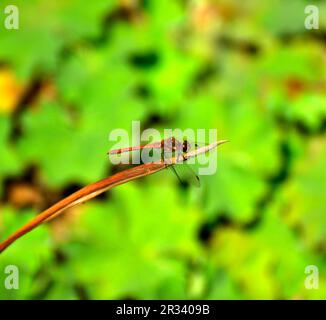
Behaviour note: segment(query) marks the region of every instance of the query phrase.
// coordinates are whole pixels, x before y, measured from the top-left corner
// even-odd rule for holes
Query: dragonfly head
[[[186,140],[183,141],[182,149],[184,153],[189,152],[191,147],[190,143]]]

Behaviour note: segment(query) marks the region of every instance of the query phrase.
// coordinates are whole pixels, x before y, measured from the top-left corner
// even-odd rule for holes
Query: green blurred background
[[[140,120],[143,128],[217,128],[220,138],[232,140],[219,148],[218,169],[216,175],[203,177],[201,189],[180,185],[175,177],[166,171],[120,186],[102,196],[70,210],[49,224],[40,227],[18,241],[0,256],[0,299],[7,299],[175,299],[326,299],[326,138],[326,3],[322,1],[257,1],[115,0],[98,0],[89,3],[81,0],[48,1],[44,0],[14,1],[0,0],[0,236],[1,240],[41,211],[79,188],[120,170],[109,163],[106,153],[111,146],[107,134],[116,127],[131,131],[131,120]],[[20,30],[6,30],[3,25],[6,16],[3,11],[7,4],[16,4],[20,11]],[[4,290],[5,265],[17,265],[20,272],[20,290]],[[309,4],[317,4],[320,14],[320,30],[306,30],[304,7]],[[305,289],[305,267],[314,264],[319,268],[319,290]]]

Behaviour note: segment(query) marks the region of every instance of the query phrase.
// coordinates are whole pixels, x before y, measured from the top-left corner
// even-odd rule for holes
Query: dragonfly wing
[[[146,149],[160,149],[161,147],[161,142],[155,142],[142,146],[137,146],[121,148],[108,151],[108,154],[118,154],[135,151]]]
[[[169,166],[174,173],[182,184],[187,183],[194,186],[199,187],[200,187],[200,181],[198,176],[190,167],[186,162],[185,162]],[[168,157],[165,159],[169,159]],[[170,160],[165,160],[168,161]]]
[[[170,166],[169,167],[177,177],[180,183],[183,184],[184,182],[180,177],[175,168],[176,167],[172,165]]]
[[[182,162],[184,163],[175,166],[175,168],[181,168],[186,172],[187,181],[192,185],[197,186],[195,187],[200,187],[200,181],[199,177],[186,162]],[[178,172],[179,173],[180,169]],[[179,169],[175,169],[177,170]]]

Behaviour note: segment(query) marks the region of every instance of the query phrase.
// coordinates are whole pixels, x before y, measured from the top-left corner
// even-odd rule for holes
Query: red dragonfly
[[[169,137],[171,138],[164,139],[160,141],[149,144],[142,146],[136,146],[117,149],[109,151],[108,154],[115,155],[113,154],[118,154],[140,150],[148,149],[160,151],[161,160],[170,163],[168,159],[173,155],[175,155],[178,161],[180,160],[187,161],[183,154],[188,152],[192,149],[192,145],[186,140],[180,141],[173,137]],[[200,182],[199,178],[189,166],[183,161],[184,166],[183,167],[188,169],[188,182],[198,187],[200,186]],[[177,171],[178,166],[174,165],[170,165],[169,168],[175,173],[179,180],[182,184],[185,182],[180,177],[180,175]],[[194,147],[199,147],[195,142]]]

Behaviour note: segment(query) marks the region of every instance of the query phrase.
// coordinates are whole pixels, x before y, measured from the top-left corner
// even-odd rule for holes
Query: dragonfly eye
[[[183,143],[183,151],[185,154],[188,150],[188,143],[189,142],[185,141]]]

